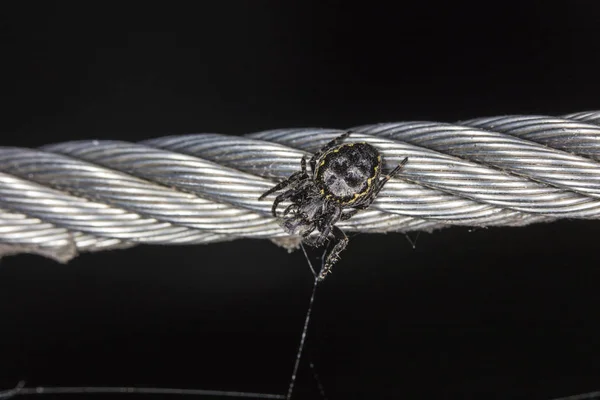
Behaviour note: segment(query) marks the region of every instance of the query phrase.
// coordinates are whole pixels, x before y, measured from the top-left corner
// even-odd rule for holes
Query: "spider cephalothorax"
[[[360,210],[365,209],[373,202],[387,181],[398,172],[407,161],[407,157],[389,174],[381,178],[382,161],[381,156],[375,147],[363,142],[341,143],[351,132],[347,132],[333,140],[312,156],[309,162],[311,171],[307,173],[305,156],[301,161],[301,171],[295,173],[263,194],[259,200],[272,193],[285,189],[273,202],[272,213],[277,218],[277,207],[279,203],[288,200],[292,202],[283,212],[281,222],[283,229],[290,234],[301,235],[305,243],[314,246],[320,246],[331,236],[337,241],[325,259],[325,263],[317,279],[322,281],[330,271],[332,266],[339,258],[339,254],[347,245],[348,239],[342,230],[334,225],[339,221],[348,220]],[[315,231],[319,232],[314,235],[310,235]]]

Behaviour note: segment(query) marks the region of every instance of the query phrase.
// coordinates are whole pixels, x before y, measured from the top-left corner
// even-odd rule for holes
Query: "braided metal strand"
[[[137,144],[115,141],[79,141],[48,145],[36,150],[32,149],[0,147],[0,255],[21,252],[35,252],[64,262],[80,252],[130,246],[139,243],[172,244],[205,243],[243,238],[283,238],[287,236],[270,213],[271,202],[256,199],[275,182],[298,170],[300,158],[317,150],[343,131],[328,129],[303,128],[267,131],[237,137],[215,134],[184,135],[148,140]],[[385,161],[385,170],[390,170],[405,157],[410,158],[400,177],[390,180],[371,208],[339,225],[349,231],[373,232],[431,230],[452,225],[475,226],[517,226],[563,218],[600,219],[600,112],[582,112],[557,118],[542,116],[506,116],[475,119],[454,124],[423,122],[386,123],[353,128],[352,140],[366,141],[380,149]]]

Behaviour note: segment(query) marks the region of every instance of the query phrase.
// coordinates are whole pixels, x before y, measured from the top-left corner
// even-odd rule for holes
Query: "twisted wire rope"
[[[270,213],[272,201],[259,201],[258,197],[278,181],[299,170],[301,156],[309,156],[344,131],[332,129],[301,128],[265,131],[239,137],[216,134],[181,135],[151,139],[138,143],[87,140],[53,144],[36,149],[0,147],[0,254],[31,252],[66,261],[80,252],[131,246],[138,243],[171,244],[196,244],[244,238],[283,238],[288,237]],[[600,219],[600,111],[572,113],[559,118],[543,116],[504,116],[474,119],[453,124],[432,122],[383,123],[352,128],[351,140],[367,142],[379,148],[384,160],[384,170],[389,171],[407,156],[410,160],[399,176],[389,181],[371,207],[339,225],[347,231],[374,232],[432,230],[451,225],[474,226],[519,226],[563,218]]]

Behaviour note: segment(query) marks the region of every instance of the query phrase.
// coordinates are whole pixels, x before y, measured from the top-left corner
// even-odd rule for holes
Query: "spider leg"
[[[409,158],[405,158],[398,166],[387,175],[382,178],[376,183],[372,194],[366,197],[358,203],[353,204],[353,208],[360,210],[368,208],[373,202],[376,198],[386,183],[400,171],[407,162]]]
[[[303,156],[301,160],[301,170],[302,174],[306,175],[306,156]]]
[[[305,189],[312,181],[305,180],[296,187],[288,190],[276,197],[273,203],[272,208],[272,216],[277,217],[276,213],[276,209],[279,203],[288,199],[292,198]],[[290,213],[288,209],[292,206],[288,206],[284,212],[284,216],[286,212]],[[292,203],[293,206],[297,207],[296,203]]]
[[[310,241],[309,235],[316,229],[316,225],[313,223],[311,223],[307,229],[302,235],[305,240],[310,242]],[[308,243],[310,244],[312,243]]]
[[[297,211],[298,209],[298,205],[294,203],[292,203],[288,207],[287,206],[283,212],[283,216],[285,216],[291,212],[292,210]]]
[[[301,172],[297,172],[290,176],[289,178],[282,181],[267,191],[262,194],[258,199],[258,200],[262,200],[263,199],[269,195],[286,187],[291,185],[297,181],[298,181],[302,173]]]
[[[310,236],[310,235],[316,228],[316,224],[312,223],[309,228],[303,235],[303,241],[308,245],[314,247],[319,247],[321,243],[317,242],[320,237],[320,235]]]
[[[373,200],[379,193],[385,184],[401,170],[408,161],[408,157],[407,157],[387,175],[377,182],[374,192]]]
[[[315,169],[317,160],[323,153],[339,144],[342,141],[349,136],[352,132],[348,131],[343,134],[339,136],[332,140],[328,143],[322,148],[313,155],[309,161],[312,173],[314,174]]]
[[[318,281],[323,281],[328,273],[330,273],[332,267],[339,259],[339,254],[344,250],[347,245],[349,240],[343,231],[339,227],[333,226],[332,231],[333,236],[337,241],[332,249],[326,257],[325,262],[317,278]]]
[[[278,204],[292,197],[293,197],[296,192],[295,190],[289,190],[277,196],[274,200],[271,211],[273,216],[277,218],[276,209],[278,205]]]
[[[300,180],[307,177],[306,168],[306,157],[302,157],[301,162],[301,171],[297,172],[293,174],[288,178],[280,182],[272,188],[267,191],[260,196],[257,200],[262,200],[267,196],[288,186],[290,186]]]
[[[348,211],[344,212],[343,212],[340,218],[341,221],[345,221],[353,217],[360,209],[361,208],[355,208]]]
[[[316,221],[310,222],[311,226],[310,230],[303,235],[307,244],[316,247],[323,245],[330,235],[333,225],[340,219],[342,211],[341,212],[341,207],[333,205],[334,204],[324,202],[321,214]],[[309,237],[310,232],[311,233],[316,229],[318,229],[319,233],[313,237]]]
[[[317,222],[317,227],[320,232],[319,236],[315,239],[318,246],[322,245],[329,236],[331,234],[334,224],[338,222],[341,216],[342,212],[340,207],[331,205],[328,208],[328,213],[326,217]]]

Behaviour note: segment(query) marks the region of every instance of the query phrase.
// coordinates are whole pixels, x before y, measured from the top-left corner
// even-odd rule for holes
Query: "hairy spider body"
[[[398,173],[407,161],[407,157],[389,174],[381,178],[382,162],[380,153],[370,144],[362,142],[341,143],[351,132],[347,132],[333,140],[312,156],[309,162],[311,172],[307,172],[305,156],[301,161],[301,169],[260,196],[259,201],[272,193],[286,189],[274,199],[272,210],[273,217],[277,217],[277,206],[282,202],[288,200],[292,203],[282,212],[281,223],[284,230],[290,234],[301,235],[304,242],[312,246],[320,246],[331,237],[335,240],[335,244],[327,256],[317,279],[321,282],[331,270],[332,265],[339,259],[339,254],[347,246],[348,238],[340,228],[334,225],[339,221],[348,220],[360,210],[369,207],[385,184],[391,177]],[[310,235],[317,230],[317,235]]]

